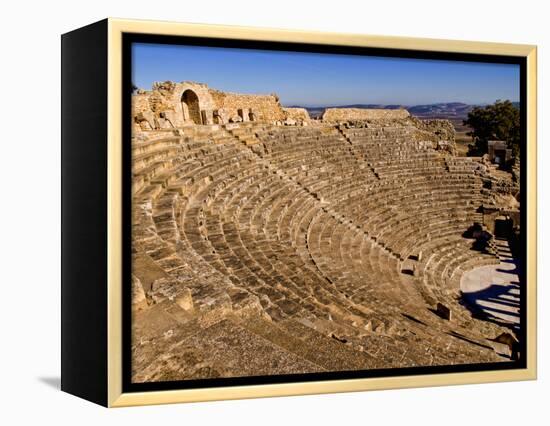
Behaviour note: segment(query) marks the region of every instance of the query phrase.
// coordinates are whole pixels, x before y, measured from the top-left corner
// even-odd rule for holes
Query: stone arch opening
[[[191,121],[195,124],[202,124],[201,114],[198,95],[192,90],[188,89],[182,93],[181,99],[181,103],[183,114],[184,121]]]

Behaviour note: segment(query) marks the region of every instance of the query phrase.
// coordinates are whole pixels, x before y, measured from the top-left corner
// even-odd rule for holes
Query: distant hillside
[[[470,111],[476,106],[463,103],[454,102],[452,103],[442,103],[423,105],[419,105],[407,107],[410,114],[421,117],[440,118],[466,118],[469,111]]]

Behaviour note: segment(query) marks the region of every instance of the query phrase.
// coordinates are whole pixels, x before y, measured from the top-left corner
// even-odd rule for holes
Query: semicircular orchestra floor
[[[462,277],[460,287],[467,305],[475,312],[482,313],[487,319],[503,325],[507,325],[519,332],[520,320],[520,297],[521,289],[518,262],[512,256],[506,240],[496,240],[500,260],[500,264],[481,266],[465,273]]]

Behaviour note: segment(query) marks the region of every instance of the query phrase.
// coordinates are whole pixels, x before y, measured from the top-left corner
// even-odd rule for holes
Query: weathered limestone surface
[[[310,122],[310,117],[308,111],[304,108],[293,108],[285,107],[284,106],[283,111],[285,115],[285,119],[290,119],[295,121],[296,122],[302,122],[300,123],[306,122],[306,123]]]
[[[455,128],[449,120],[438,119],[422,120],[412,117],[410,118],[418,129],[418,133],[414,136],[418,140],[428,141],[432,142],[432,148],[446,151],[453,155],[457,152],[455,139],[456,133]]]
[[[322,116],[322,120],[326,122],[338,122],[352,120],[388,120],[403,119],[410,116],[409,112],[405,109],[398,109],[394,110],[386,109],[374,109],[352,108],[327,108]]]
[[[210,88],[205,84],[193,82],[186,82],[176,83],[168,81],[155,83],[151,91],[139,90],[132,96],[132,104],[134,119],[140,130],[145,130],[169,128],[200,124],[208,125],[215,124],[225,124],[229,122],[240,122],[257,121],[272,122],[284,120],[286,116],[279,102],[279,98],[275,94],[265,95],[231,93],[220,91]]]
[[[368,119],[337,113],[343,119],[334,124],[316,120],[303,127],[303,111],[284,111],[272,121],[258,120],[264,113],[254,99],[275,112],[279,100],[238,96],[222,97],[203,85],[187,83],[163,83],[155,86],[155,96],[138,93],[133,103],[138,106],[132,150],[133,162],[133,271],[132,367],[134,381],[188,380],[205,378],[495,362],[509,360],[498,337],[515,330],[495,321],[485,321],[473,316],[460,301],[460,282],[466,272],[500,262],[491,233],[484,224],[484,206],[497,206],[501,193],[489,187],[489,182],[500,182],[483,159],[456,157],[448,147],[455,139],[447,121],[422,122],[400,112],[376,113]],[[179,99],[192,87],[199,100],[201,119],[215,123],[192,124],[192,113],[178,122],[178,106],[169,99]],[[153,127],[165,120],[171,127]]]
[[[215,90],[211,90],[211,94],[214,101],[214,109],[218,109],[223,108],[229,116],[238,116],[238,109],[247,109],[253,111],[256,116],[256,121],[273,121],[285,119],[278,97],[274,94],[268,95],[243,94],[223,92]],[[244,121],[249,121],[249,119],[245,119]]]

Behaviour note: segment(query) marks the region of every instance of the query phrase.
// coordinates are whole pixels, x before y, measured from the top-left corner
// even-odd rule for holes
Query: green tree
[[[494,104],[483,107],[475,107],[472,111],[468,113],[468,119],[463,121],[463,124],[468,126],[473,130],[467,135],[472,137],[473,145],[470,145],[470,153],[473,155],[481,155],[487,153],[487,142],[490,140],[501,140],[506,142],[509,148],[512,148],[515,156],[519,153],[520,139],[520,114],[519,110],[512,102],[497,100]]]

